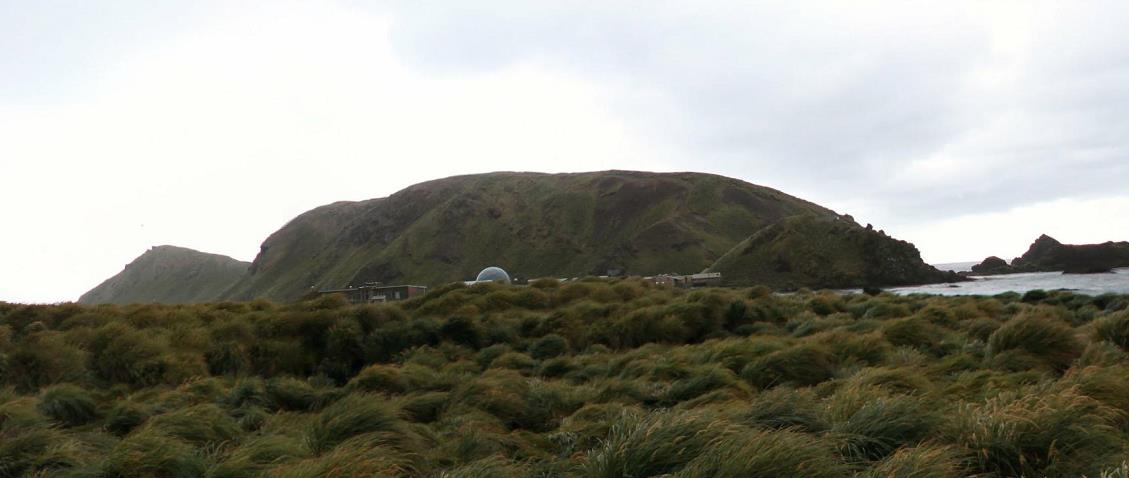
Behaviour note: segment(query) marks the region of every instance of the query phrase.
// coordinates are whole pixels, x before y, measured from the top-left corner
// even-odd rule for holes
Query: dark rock
[[[972,273],[982,275],[997,274],[1010,273],[1012,270],[1011,266],[1004,260],[996,256],[990,256],[978,264],[971,267]]]
[[[972,268],[973,273],[982,275],[1027,272],[1050,272],[1061,271],[1065,273],[1078,274],[1100,273],[1111,272],[1114,268],[1129,267],[1129,242],[1107,242],[1099,244],[1072,245],[1064,244],[1044,234],[1035,240],[1022,256],[1014,259],[1008,268],[998,267],[1003,261],[998,258],[992,257]]]

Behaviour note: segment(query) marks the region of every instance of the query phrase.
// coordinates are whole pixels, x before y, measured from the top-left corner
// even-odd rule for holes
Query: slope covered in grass
[[[265,301],[187,305],[30,306],[0,303],[0,476],[181,477],[528,477],[779,477],[1125,476],[1129,437],[1129,364],[1124,333],[1129,296],[1088,297],[1062,292],[986,297],[879,296],[806,291],[780,296],[764,288],[681,290],[652,286],[636,280],[566,282],[540,281],[528,287],[452,284],[399,304],[351,306],[335,295],[284,305]]]
[[[609,171],[573,174],[497,173],[453,177],[417,184],[385,198],[327,205],[302,214],[265,240],[248,277],[227,296],[242,300],[254,298],[289,299],[300,297],[312,288],[330,288],[370,281],[435,284],[471,279],[486,265],[497,265],[520,277],[568,277],[607,274],[610,270],[633,275],[700,272],[749,234],[784,217],[796,215],[835,215],[832,211],[772,189],[720,176],[696,173],[658,173]]]
[[[958,275],[940,271],[922,261],[918,250],[910,243],[892,238],[880,231],[862,227],[845,217],[803,215],[785,219],[766,226],[738,244],[708,269],[713,272],[721,272],[726,283],[742,285],[761,284],[775,288],[794,289],[802,287],[817,288],[841,288],[921,284],[963,280]]]
[[[106,303],[125,304],[138,302],[181,303],[193,303],[213,301],[244,276],[250,264],[225,256],[200,252],[190,249],[166,245],[153,247],[130,263],[119,273],[103,282],[80,297],[77,302],[85,304],[99,304]]]

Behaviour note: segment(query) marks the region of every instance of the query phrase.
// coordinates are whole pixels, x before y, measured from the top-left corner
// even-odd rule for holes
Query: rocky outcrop
[[[986,275],[1008,273],[1011,271],[1011,267],[1009,263],[1003,259],[996,256],[990,256],[978,264],[971,267],[971,274],[980,275]]]
[[[1129,267],[1129,242],[1107,242],[1099,244],[1072,245],[1064,244],[1045,234],[1035,240],[1023,255],[1014,259],[1009,265],[996,257],[991,257],[974,267],[971,274],[980,275],[1032,272],[1058,272],[1083,274],[1108,272],[1115,268]]]

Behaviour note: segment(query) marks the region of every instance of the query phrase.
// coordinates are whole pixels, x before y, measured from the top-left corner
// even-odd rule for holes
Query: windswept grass
[[[679,290],[629,280],[587,280],[575,282],[539,281],[531,287],[454,285],[396,304],[352,306],[333,296],[289,304],[262,302],[164,306],[27,306],[0,303],[0,476],[271,478],[299,477],[758,477],[1124,477],[1129,449],[1129,355],[1125,296],[1089,297],[1061,291],[962,298],[801,291],[776,295],[766,288]]]

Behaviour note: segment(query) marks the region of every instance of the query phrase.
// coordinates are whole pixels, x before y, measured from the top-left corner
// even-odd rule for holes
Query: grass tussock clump
[[[735,421],[742,424],[758,428],[781,429],[791,429],[814,433],[818,433],[826,430],[827,426],[823,419],[819,410],[819,401],[812,389],[795,389],[784,387],[777,387],[758,396],[750,403],[748,408],[735,417]]]
[[[863,474],[861,478],[887,478],[891,477],[906,478],[959,478],[968,476],[965,467],[966,457],[962,456],[957,450],[951,447],[923,445],[919,446],[902,448],[874,465]]]
[[[1095,476],[1101,469],[1118,463],[1126,451],[1125,437],[1115,428],[1118,416],[1115,410],[1073,388],[1058,391],[1044,387],[1006,393],[979,405],[967,405],[953,415],[952,433],[972,458],[971,465],[973,471],[1008,476]]]
[[[674,476],[688,478],[768,478],[786,476],[803,476],[817,478],[841,477],[848,474],[848,468],[838,457],[828,444],[811,435],[787,430],[739,430],[716,440],[701,454]]]
[[[824,347],[811,344],[800,344],[768,354],[749,363],[741,370],[741,377],[762,390],[785,384],[804,386],[814,385],[830,379],[835,371],[835,357]]]
[[[251,439],[228,452],[224,457],[209,470],[209,475],[214,478],[239,478],[260,476],[277,463],[307,458],[309,453],[299,440],[290,437],[274,435],[268,435]]]
[[[98,415],[96,404],[89,392],[75,385],[61,384],[46,389],[41,393],[38,406],[38,410],[44,415],[61,424],[70,427],[82,425],[94,420]]]
[[[386,446],[411,448],[411,437],[397,411],[390,402],[378,395],[360,394],[351,394],[322,410],[312,425],[307,429],[305,438],[307,446],[315,454],[323,454],[346,440],[363,435],[374,443]]]
[[[1124,350],[1129,351],[1129,311],[1121,311],[1104,316],[1098,319],[1094,323],[1094,329],[1098,338],[1113,343]]]
[[[201,453],[189,444],[163,434],[154,430],[129,435],[111,449],[103,463],[104,473],[108,476],[127,478],[169,477],[178,478],[191,478],[204,477],[208,466]]]
[[[164,414],[153,417],[147,422],[146,427],[153,430],[198,446],[217,445],[235,439],[242,431],[237,423],[221,408],[212,404],[201,404],[168,412]]]
[[[382,364],[373,364],[363,369],[349,381],[349,388],[370,392],[379,392],[391,395],[402,394],[410,388],[406,380],[401,374],[400,367]]]
[[[342,443],[323,455],[291,461],[269,468],[263,475],[282,478],[347,478],[358,477],[391,478],[419,475],[411,458],[396,450],[372,442],[365,437],[360,437]]]
[[[698,412],[652,412],[647,414],[623,413],[612,425],[605,440],[597,447],[588,452],[583,469],[583,475],[594,478],[649,477],[677,472],[713,445],[714,441],[731,432],[731,425],[711,414]]]
[[[932,352],[938,345],[944,334],[941,328],[935,325],[925,318],[915,316],[891,321],[883,327],[883,333],[887,341],[896,346],[902,346],[913,347],[925,351]]]
[[[1070,367],[1083,351],[1083,346],[1069,326],[1050,318],[1028,315],[1024,315],[1010,320],[990,335],[988,342],[988,356],[999,356],[1010,353],[1018,353],[1043,363],[1058,371],[1063,371]]]
[[[495,455],[482,459],[441,472],[438,478],[521,478],[530,476],[531,471],[528,465],[512,461],[498,455]]]
[[[896,394],[925,394],[931,392],[934,388],[933,384],[925,376],[921,371],[913,368],[895,368],[875,367],[861,370],[849,379],[857,387],[877,387]]]
[[[889,396],[875,396],[865,389],[848,389],[832,396],[827,419],[831,424],[829,436],[838,443],[841,454],[849,460],[857,462],[879,460],[903,446],[915,446],[931,436],[939,422],[939,416],[931,404],[921,398],[903,395]]]
[[[812,292],[777,294],[766,288],[685,290],[651,285],[635,279],[588,279],[563,283],[547,279],[531,286],[453,284],[400,303],[355,305],[333,296],[285,304],[265,302],[176,305],[84,306],[72,304],[26,306],[0,303],[0,478],[25,476],[250,478],[255,477],[682,477],[769,476],[924,477],[1128,477],[1124,463],[1129,453],[1128,295],[1087,296],[1063,291],[978,297]]]

